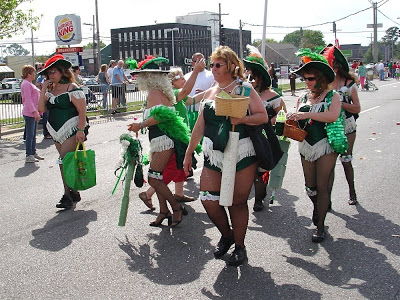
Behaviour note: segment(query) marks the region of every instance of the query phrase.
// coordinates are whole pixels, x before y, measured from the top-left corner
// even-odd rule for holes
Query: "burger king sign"
[[[55,18],[55,25],[56,41],[57,45],[68,45],[77,44],[81,43],[82,39],[81,28],[81,21],[80,16],[73,14],[66,15],[60,15]]]

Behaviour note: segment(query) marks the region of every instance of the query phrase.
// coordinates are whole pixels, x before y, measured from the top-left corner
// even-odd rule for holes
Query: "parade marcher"
[[[324,240],[325,236],[325,218],[329,208],[330,200],[330,179],[333,174],[338,154],[333,150],[328,142],[325,124],[336,121],[341,113],[341,106],[339,94],[332,89],[330,84],[335,78],[335,73],[328,63],[324,56],[302,49],[298,53],[303,56],[304,65],[294,72],[303,78],[308,89],[298,100],[296,110],[294,114],[288,114],[288,119],[300,122],[298,126],[308,132],[304,140],[299,143],[299,148],[305,181],[305,185],[306,191],[314,206],[312,219],[317,228],[312,236],[312,242],[320,242]],[[331,103],[328,108],[328,102]]]
[[[346,133],[349,145],[348,150],[345,154],[341,154],[339,158],[342,163],[349,189],[349,194],[348,205],[355,205],[357,202],[357,197],[354,184],[354,170],[352,164],[354,143],[356,138],[356,120],[360,111],[360,103],[358,95],[357,77],[352,73],[350,73],[346,58],[338,48],[334,46],[329,46],[324,49],[323,54],[327,59],[336,74],[335,79],[332,83],[332,87],[339,93],[341,104],[345,114],[345,133]]]
[[[198,119],[192,133],[191,139],[185,155],[184,168],[187,175],[192,165],[192,155],[197,145],[204,135],[202,147],[204,155],[204,166],[202,170],[200,182],[201,198],[202,203],[210,218],[222,235],[214,252],[215,258],[220,258],[229,251],[231,245],[235,243],[235,248],[227,262],[228,265],[240,265],[246,261],[247,255],[244,242],[249,218],[247,202],[254,178],[257,166],[254,147],[244,128],[243,124],[254,125],[265,124],[268,120],[267,113],[257,92],[251,88],[249,107],[250,115],[240,118],[215,116],[215,97],[223,91],[229,94],[234,90],[238,77],[243,79],[243,65],[234,51],[226,46],[220,46],[215,49],[210,58],[211,62],[210,66],[217,84],[205,92],[204,99],[201,103]],[[224,207],[220,205],[219,198],[221,187],[221,179],[223,164],[224,151],[228,138],[227,133],[234,124],[235,131],[240,133],[239,138],[239,146],[233,195],[233,204],[228,209],[231,222],[230,226],[227,213]]]
[[[362,61],[360,61],[358,68],[358,74],[360,81],[362,91],[365,87],[365,81],[367,74],[367,70],[365,66],[364,66]]]
[[[181,117],[188,127],[189,126],[186,106],[195,104],[202,100],[200,96],[194,99],[188,95],[192,89],[198,75],[204,68],[205,64],[205,59],[196,62],[192,74],[186,82],[181,68],[175,68],[170,70],[168,77],[171,82],[175,96],[176,102],[174,105],[175,109],[180,117]],[[191,202],[195,200],[195,198],[184,194],[184,182],[187,178],[187,177],[182,169],[177,169],[174,155],[170,160],[163,174],[164,183],[168,184],[171,180],[175,182],[175,197],[178,202]],[[146,191],[139,194],[139,198],[144,202],[147,207],[154,210],[151,197],[155,192],[154,188],[150,187]]]
[[[73,190],[66,184],[63,173],[62,160],[67,152],[74,152],[78,142],[83,143],[86,139],[88,132],[89,125],[86,115],[86,105],[85,94],[75,83],[74,76],[69,68],[71,67],[71,63],[64,58],[62,54],[56,54],[48,59],[45,64],[43,70],[38,73],[45,75],[47,79],[43,83],[39,101],[39,111],[42,112],[49,110],[49,118],[47,127],[55,143],[56,148],[59,154],[59,165],[64,188],[64,194],[59,203],[55,206],[58,208],[72,208],[73,202],[77,202],[81,200],[79,192]]]
[[[173,106],[175,103],[175,97],[171,83],[168,79],[167,75],[168,71],[159,69],[159,65],[163,63],[168,63],[168,60],[162,57],[147,56],[144,60],[138,63],[137,68],[131,74],[137,74],[138,90],[148,91],[147,104],[142,122],[135,122],[129,125],[129,130],[136,132],[140,130],[148,127],[150,144],[150,155],[149,153],[150,167],[148,173],[148,182],[155,190],[159,200],[160,208],[160,212],[155,221],[149,224],[152,226],[161,226],[164,219],[168,219],[168,225],[175,227],[182,221],[182,217],[187,214],[187,210],[177,201],[165,182],[163,180],[163,173],[171,157],[175,156],[177,168],[182,169],[183,158],[189,139],[189,129],[177,115]],[[168,207],[167,202],[171,205],[173,211],[172,215]]]
[[[38,105],[40,90],[32,83],[35,78],[35,68],[30,65],[25,65],[22,69],[22,76],[23,80],[21,86],[21,95],[23,107],[22,112],[25,122],[25,145],[26,157],[25,161],[28,163],[34,163],[44,159],[36,153],[36,136],[37,124],[40,119],[40,115],[38,109]]]
[[[268,115],[268,119],[273,126],[277,113],[283,108],[284,103],[280,95],[274,91],[270,89],[271,85],[271,78],[268,72],[268,66],[256,48],[248,45],[247,47],[250,51],[251,54],[243,60],[246,70],[246,74],[253,87],[259,94]],[[266,190],[268,182],[269,171],[263,169],[259,167],[256,173],[254,182],[255,192],[255,202],[253,208],[254,211],[261,211],[264,207],[264,200],[267,194]]]

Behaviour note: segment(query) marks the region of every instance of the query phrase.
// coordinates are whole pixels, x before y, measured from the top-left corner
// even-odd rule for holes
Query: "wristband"
[[[78,128],[77,131],[81,131],[84,132],[85,130],[86,129],[82,129]]]

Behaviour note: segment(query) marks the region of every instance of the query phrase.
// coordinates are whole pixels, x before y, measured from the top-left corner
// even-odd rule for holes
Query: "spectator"
[[[117,105],[120,104],[124,106],[126,106],[125,92],[125,86],[127,81],[130,82],[124,73],[123,65],[124,67],[124,62],[123,60],[119,60],[116,66],[114,67],[112,76],[111,80],[112,98],[113,96],[112,103],[112,112],[110,113],[115,114],[120,112],[118,111],[117,110]]]
[[[296,87],[296,80],[297,76],[294,72],[290,72],[292,73],[289,73],[289,78],[291,91],[291,95],[296,97],[295,93]]]
[[[275,71],[274,63],[271,63],[269,70],[269,74],[272,80],[272,87],[275,89],[279,88],[278,87],[278,78],[276,74],[276,69]]]
[[[111,84],[111,80],[113,75],[113,70],[116,65],[116,64],[115,60],[110,60],[109,67],[108,65],[107,74],[110,82]]]
[[[107,73],[107,66],[108,65],[104,64],[102,65],[101,66],[100,71],[97,78],[97,81],[100,82],[101,87],[101,91],[103,95],[103,109],[106,109],[107,107],[107,102],[108,92],[109,88],[110,80]]]
[[[384,80],[384,71],[385,67],[383,61],[381,60],[377,67],[377,69],[379,73],[379,80],[382,81]]]
[[[75,81],[78,85],[79,86],[83,85],[83,80],[81,74],[81,70],[79,66],[73,66],[72,69]]]
[[[365,80],[367,72],[367,70],[365,66],[364,66],[362,61],[361,60],[358,68],[358,73],[360,80],[361,85],[361,89],[364,89],[365,84]]]
[[[37,123],[40,119],[40,115],[38,109],[38,103],[39,99],[40,91],[32,82],[35,78],[35,68],[30,65],[25,65],[22,69],[22,75],[23,81],[21,85],[21,94],[23,106],[22,113],[25,121],[26,141],[25,139],[26,153],[26,163],[34,163],[44,159],[38,155],[36,151],[36,135]]]

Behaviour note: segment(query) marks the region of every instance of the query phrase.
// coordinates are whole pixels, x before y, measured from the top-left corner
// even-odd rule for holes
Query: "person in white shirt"
[[[116,64],[115,60],[110,60],[110,61],[107,71],[107,75],[110,81],[111,81],[113,74],[113,69],[116,65]]]
[[[377,67],[377,69],[379,73],[379,78],[382,82],[384,79],[384,69],[385,67],[383,61],[381,60]]]
[[[204,66],[204,69],[200,72],[198,74],[196,81],[192,90],[189,95],[189,96],[193,97],[192,96],[208,89],[212,86],[214,82],[214,78],[212,73],[210,70],[206,70]],[[192,60],[191,64],[193,68],[195,64],[196,64],[196,62],[202,60],[200,59],[204,59],[204,55],[201,53],[196,53],[192,55]],[[190,72],[186,74],[185,73],[184,77],[186,81],[189,79],[192,74],[192,72]]]

